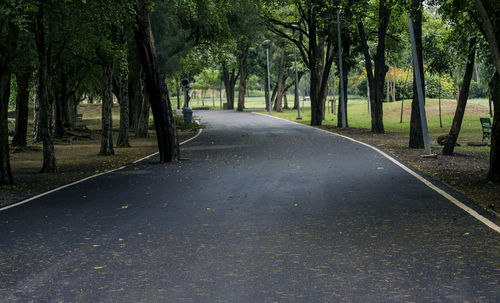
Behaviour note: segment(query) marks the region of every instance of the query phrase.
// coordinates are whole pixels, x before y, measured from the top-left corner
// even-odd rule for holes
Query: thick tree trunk
[[[424,148],[424,144],[421,120],[420,115],[419,101],[417,91],[417,86],[422,87],[422,91],[425,91],[425,85],[423,65],[422,46],[422,17],[421,0],[412,0],[412,16],[414,27],[416,50],[419,63],[418,69],[420,70],[421,79],[421,83],[417,83],[414,69],[413,76],[413,97],[411,107],[410,133],[409,140],[409,148]],[[425,95],[424,97],[424,103],[425,101]]]
[[[245,45],[243,45],[240,49],[240,53],[238,57],[239,69],[239,87],[238,104],[237,111],[243,111],[245,106],[246,81],[247,75],[247,61],[249,49],[249,46]]]
[[[160,162],[170,162],[179,160],[179,147],[175,123],[166,85],[164,75],[160,73],[159,65],[157,60],[155,46],[149,18],[149,13],[143,4],[141,0],[136,0],[136,15],[138,28],[135,33],[135,37],[138,47],[145,75],[146,85],[153,113],[160,157]]]
[[[13,146],[25,147],[27,144],[28,113],[29,95],[29,85],[32,72],[29,71],[16,74],[17,85],[16,106],[16,115],[15,134],[12,141]]]
[[[500,181],[500,117],[495,113],[500,113],[500,73],[496,72],[492,78],[489,83],[490,92],[494,107],[494,112],[495,114],[493,120],[491,141],[490,160],[490,165],[488,175],[488,180],[497,182]]]
[[[118,138],[117,142],[116,147],[121,148],[125,148],[130,147],[129,138],[130,123],[129,118],[129,108],[128,75],[128,65],[126,62],[126,58],[124,58],[124,66],[120,69],[118,77],[119,85],[119,94],[118,98],[120,101],[120,121]]]
[[[474,69],[475,49],[476,41],[475,37],[470,39],[469,48],[468,61],[467,61],[462,87],[460,93],[460,98],[458,102],[455,114],[451,128],[449,134],[442,152],[444,156],[445,155],[452,155],[457,141],[464,115],[468,97],[470,85],[473,74]]]
[[[113,104],[112,89],[112,78],[113,68],[112,64],[104,64],[103,69],[103,73],[101,89],[102,93],[102,131],[101,140],[100,155],[114,155],[113,143],[112,128],[112,108]]]

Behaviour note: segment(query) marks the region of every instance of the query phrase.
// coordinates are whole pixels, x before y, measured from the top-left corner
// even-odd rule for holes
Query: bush
[[[488,98],[489,96],[489,89],[487,84],[484,84],[480,82],[472,81],[470,87],[469,94],[469,98]]]

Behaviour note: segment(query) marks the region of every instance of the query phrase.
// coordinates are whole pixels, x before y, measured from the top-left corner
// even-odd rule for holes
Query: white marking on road
[[[351,141],[365,146],[377,152],[382,155],[413,176],[423,183],[428,187],[432,189],[445,198],[490,228],[500,234],[500,227],[485,217],[481,215],[476,211],[466,205],[445,191],[436,186],[429,181],[412,170],[394,158],[378,148],[368,144],[343,135],[331,132],[293,121],[282,118],[256,112],[253,113],[256,114],[268,117],[273,118],[292,123],[297,124],[308,127],[327,133],[331,135],[338,136],[347,139]]]
[[[40,194],[34,196],[7,206],[0,208],[0,212],[12,208],[19,206],[39,198],[66,188],[100,176],[121,170],[127,167],[127,165],[121,167],[100,173],[84,178],[62,186],[56,188]],[[185,144],[193,140],[198,137],[202,133],[202,129],[200,128],[195,136],[178,144],[181,145]],[[157,152],[140,159],[131,163],[134,164],[150,158],[158,154]]]

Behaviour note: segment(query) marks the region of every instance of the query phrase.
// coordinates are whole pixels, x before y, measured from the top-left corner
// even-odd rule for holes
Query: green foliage
[[[473,80],[470,85],[469,96],[469,98],[488,98],[489,96],[489,89],[488,84],[484,83],[479,83]]]

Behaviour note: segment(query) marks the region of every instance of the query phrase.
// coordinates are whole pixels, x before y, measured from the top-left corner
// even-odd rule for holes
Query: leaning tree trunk
[[[130,147],[129,138],[130,123],[129,118],[129,110],[128,73],[128,65],[126,62],[126,58],[124,58],[125,64],[120,70],[120,74],[118,75],[119,87],[120,113],[120,120],[119,133],[117,142],[116,147]]]
[[[414,27],[416,50],[419,66],[415,67],[419,69],[421,77],[421,82],[418,84],[415,76],[415,68],[413,74],[413,97],[411,105],[410,133],[409,142],[409,148],[424,148],[424,144],[422,126],[420,113],[419,100],[417,92],[417,87],[420,86],[425,93],[425,84],[423,67],[422,44],[422,19],[421,0],[412,0],[412,16]],[[424,104],[425,102],[425,95],[424,97]]]
[[[112,84],[112,64],[106,63],[103,67],[102,88],[101,86],[102,96],[102,133],[101,140],[100,155],[114,155],[113,143],[112,128],[112,111],[113,99],[111,90]]]
[[[30,71],[16,74],[17,85],[16,108],[16,113],[15,134],[12,141],[13,146],[25,147],[27,144],[27,134],[28,120],[29,88],[29,84],[32,72]]]
[[[136,29],[135,36],[145,74],[146,86],[153,113],[158,144],[160,157],[160,162],[171,162],[179,159],[179,147],[175,123],[166,85],[164,75],[160,73],[159,65],[157,60],[155,46],[148,11],[144,6],[141,0],[136,0],[136,17],[138,29]]]
[[[469,44],[469,52],[462,86],[459,99],[451,128],[449,134],[442,152],[444,156],[445,155],[452,155],[457,141],[463,119],[467,102],[471,80],[473,75],[474,67],[475,51],[476,39],[471,37]]]
[[[490,92],[494,107],[494,116],[493,120],[491,141],[490,160],[490,165],[488,175],[488,180],[497,182],[500,181],[500,117],[496,114],[500,112],[500,75],[497,71],[492,78],[489,83]]]

